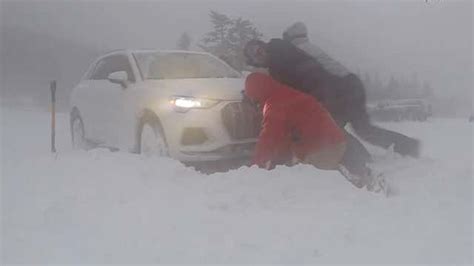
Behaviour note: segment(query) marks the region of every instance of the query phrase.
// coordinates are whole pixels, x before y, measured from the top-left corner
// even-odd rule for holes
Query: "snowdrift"
[[[370,148],[376,155],[375,167],[384,172],[397,193],[389,198],[354,188],[336,172],[320,171],[310,166],[280,167],[272,171],[245,167],[225,173],[201,174],[170,158],[148,158],[133,154],[98,149],[87,151],[74,151],[70,148],[67,115],[60,115],[58,123],[58,154],[48,154],[48,114],[7,109],[2,109],[1,133],[2,169],[2,261],[6,263],[290,263],[472,263],[472,166],[473,124],[463,120],[433,120],[426,123],[408,122],[382,125],[422,139],[425,145],[422,159],[399,158],[389,152]]]

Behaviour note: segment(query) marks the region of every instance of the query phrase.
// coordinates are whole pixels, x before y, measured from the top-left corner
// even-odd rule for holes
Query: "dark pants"
[[[419,147],[419,141],[399,133],[376,126],[371,123],[366,107],[366,98],[365,89],[359,78],[355,75],[351,74],[344,78],[339,82],[339,86],[336,86],[334,98],[338,100],[333,101],[337,106],[332,107],[328,105],[328,108],[339,125],[343,127],[346,123],[350,123],[356,134],[364,140],[372,144],[386,149],[393,145],[394,151],[404,156],[409,156],[418,157]]]
[[[348,123],[350,123],[356,134],[364,140],[372,144],[386,149],[393,145],[394,151],[405,156],[407,155],[417,157],[419,150],[419,141],[399,133],[378,127],[372,124],[366,109],[366,98],[365,89],[362,83],[358,77],[351,74],[340,81],[340,85],[330,89],[333,94],[331,98],[338,100],[332,101],[336,106],[327,106],[336,122],[337,122],[342,129]],[[352,135],[346,131],[347,149],[345,154],[341,163],[350,173],[360,176],[364,176],[371,173],[367,165],[372,159],[370,154],[360,141]]]
[[[352,135],[346,131],[346,151],[342,159],[341,164],[352,174],[362,177],[368,175],[370,171],[367,164],[373,160],[370,154],[360,141]]]

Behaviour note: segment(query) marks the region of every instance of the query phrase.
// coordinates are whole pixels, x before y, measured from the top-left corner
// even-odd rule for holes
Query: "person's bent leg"
[[[314,153],[307,155],[303,163],[312,165],[319,169],[326,170],[334,170],[338,169],[338,166],[341,162],[344,155],[346,151],[346,144],[344,141],[343,143],[335,144]]]
[[[353,136],[345,131],[346,137],[346,141],[347,142],[332,146],[326,149],[307,155],[303,163],[312,165],[319,169],[328,170],[337,170],[349,181],[358,188],[364,187],[368,182],[371,172],[367,165],[371,161],[371,157],[369,153],[361,143]]]
[[[372,160],[370,153],[366,149],[359,140],[350,134],[346,132],[346,150],[342,158],[339,169],[338,169],[344,177],[357,187],[360,188],[366,185],[367,181],[371,175],[371,171],[368,165]]]
[[[350,88],[352,97],[346,106],[350,106],[350,110],[348,110],[349,120],[355,132],[364,140],[372,144],[386,149],[393,145],[394,151],[404,156],[409,156],[418,157],[419,155],[420,144],[418,140],[393,131],[381,128],[376,126],[371,123],[366,107],[366,100],[365,89],[362,83],[358,77],[354,75],[351,75],[347,77],[346,85]]]
[[[387,149],[393,145],[394,152],[398,153],[405,156],[419,157],[420,147],[419,140],[412,138],[396,132],[378,127],[370,123],[369,119],[364,117],[367,115],[361,114],[360,116],[352,120],[351,124],[355,132],[364,140],[370,143],[383,148]]]
[[[370,154],[360,141],[350,133],[346,132],[346,150],[343,157],[342,156],[341,164],[345,166],[349,171],[355,174],[365,174],[365,168],[368,163],[372,162],[372,158]]]

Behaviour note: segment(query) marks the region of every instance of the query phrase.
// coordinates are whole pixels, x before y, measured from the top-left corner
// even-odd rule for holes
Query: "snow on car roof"
[[[209,53],[205,52],[196,51],[182,50],[171,50],[151,49],[117,49],[119,50],[114,50],[109,52],[104,55],[107,55],[121,52],[130,53],[170,53],[168,54],[177,53],[196,54],[206,55],[210,55]]]
[[[193,51],[185,50],[160,50],[146,49],[142,49],[140,50],[130,50],[130,52],[138,53],[141,52],[149,52],[166,53],[180,53],[197,54],[210,54],[206,52]]]

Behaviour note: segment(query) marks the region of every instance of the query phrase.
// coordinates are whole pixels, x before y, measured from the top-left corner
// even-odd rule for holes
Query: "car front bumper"
[[[236,138],[230,134],[230,128],[224,124],[223,117],[223,111],[227,106],[240,102],[236,101],[224,101],[211,108],[207,109],[192,109],[184,113],[170,111],[162,120],[163,125],[171,157],[184,162],[214,161],[221,160],[243,158],[250,158],[253,153],[257,139],[258,129],[254,136],[245,136]],[[201,143],[193,145],[183,145],[183,135],[186,130],[191,128],[200,130],[205,133],[206,139]],[[238,121],[240,127],[249,126],[245,121]]]

